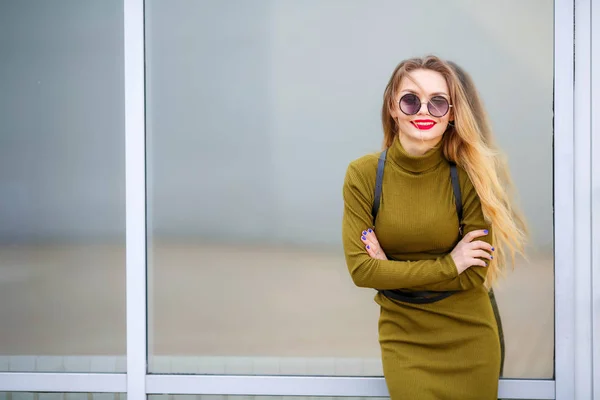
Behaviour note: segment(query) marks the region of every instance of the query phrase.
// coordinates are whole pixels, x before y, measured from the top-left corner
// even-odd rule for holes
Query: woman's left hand
[[[387,260],[387,256],[385,254],[378,241],[374,231],[372,229],[368,229],[362,232],[361,240],[365,244],[365,248],[371,258],[382,260]]]

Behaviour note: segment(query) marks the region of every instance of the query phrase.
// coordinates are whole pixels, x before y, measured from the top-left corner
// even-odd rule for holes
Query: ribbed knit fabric
[[[418,290],[455,290],[460,292],[432,304],[414,304],[398,302],[377,293],[375,300],[381,307],[379,333],[385,377],[392,400],[475,399],[479,400],[496,399],[500,366],[500,345],[496,322],[487,292],[483,285],[487,271],[486,267],[472,267],[459,275],[450,253],[460,238],[449,165],[443,156],[440,145],[419,157],[409,156],[397,138],[388,152],[384,175],[381,204],[375,225],[371,216],[378,158],[378,154],[364,156],[350,163],[343,187],[344,209],[342,229],[344,249],[348,268],[355,284],[364,288]],[[484,219],[479,198],[465,171],[459,168],[459,178],[463,200],[463,220],[465,233],[478,229],[491,229]],[[373,227],[388,261],[372,259],[367,253],[361,240],[361,231]],[[489,235],[479,240],[491,240]]]

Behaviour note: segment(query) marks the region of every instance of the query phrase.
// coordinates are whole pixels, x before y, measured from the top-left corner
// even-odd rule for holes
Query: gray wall
[[[172,1],[147,0],[147,131],[148,141],[149,229],[155,238],[282,242],[315,245],[340,245],[341,185],[348,161],[379,148],[381,137],[379,111],[383,89],[395,65],[404,58],[432,53],[455,60],[471,72],[482,93],[500,143],[506,151],[537,246],[550,247],[552,242],[552,138],[553,2],[546,0],[487,2],[459,0],[450,1],[284,0]],[[0,163],[0,184],[4,206],[0,211],[0,236],[5,238],[108,237],[123,234],[124,162],[122,75],[122,16],[112,2],[42,2],[5,2],[0,2],[0,54],[11,56],[0,64]],[[109,31],[97,27],[102,18],[115,28]]]
[[[1,242],[84,240],[121,240],[124,236],[124,126],[123,11],[122,2],[115,0],[94,1],[90,0],[22,1],[0,0],[0,238]]]
[[[548,246],[552,241],[551,181],[553,5],[551,1],[510,2],[438,1],[280,1],[152,1],[147,2],[148,122],[150,166],[150,215],[153,231],[158,236],[199,236],[216,239],[284,241],[308,244],[338,243],[341,211],[341,184],[348,161],[367,152],[377,150],[381,141],[379,111],[383,89],[395,65],[403,58],[433,52],[457,61],[472,73],[488,106],[499,141],[508,154],[537,245]]]

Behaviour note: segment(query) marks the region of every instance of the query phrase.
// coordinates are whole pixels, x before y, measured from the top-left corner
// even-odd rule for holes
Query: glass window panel
[[[551,378],[553,374],[552,108],[553,84],[553,2],[549,0],[492,2],[454,1],[378,1],[376,6],[367,0],[290,1],[172,1],[150,0],[146,1],[149,313],[150,372],[158,373],[358,375],[381,375],[377,330],[378,308],[373,301],[374,290],[356,288],[349,277],[341,247],[342,181],[349,161],[380,148],[382,137],[379,115],[383,90],[395,65],[404,58],[434,53],[457,62],[472,74],[487,107],[499,143],[506,152],[532,234],[528,262],[522,261],[496,288],[505,331],[506,349],[505,377]]]
[[[125,240],[123,24],[123,1],[61,0],[51,1],[0,1],[0,186],[2,202],[0,209],[0,371],[18,371],[121,372],[125,371]]]

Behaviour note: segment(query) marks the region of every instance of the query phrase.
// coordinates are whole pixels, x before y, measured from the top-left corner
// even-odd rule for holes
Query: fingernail
[[[488,234],[490,232],[487,230],[488,229],[484,230],[484,234]]]
[[[495,251],[495,248],[493,247],[490,249],[493,251]]]
[[[368,232],[371,233],[372,231],[372,229],[368,229]]]
[[[492,259],[495,257],[491,256],[491,260]]]
[[[367,249],[370,249],[370,245],[367,245]]]
[[[362,234],[365,235],[368,233],[365,231],[363,231]]]
[[[366,239],[363,235],[361,238],[362,240],[366,240]]]

